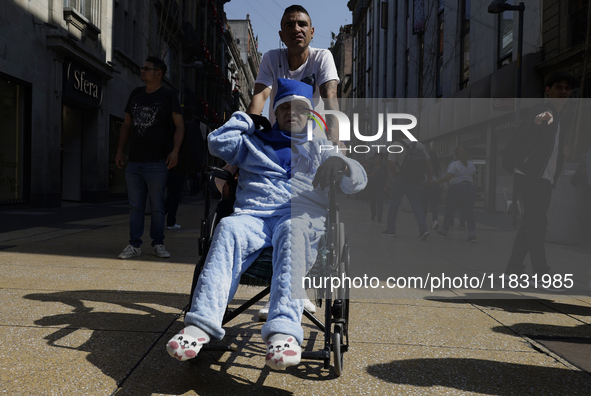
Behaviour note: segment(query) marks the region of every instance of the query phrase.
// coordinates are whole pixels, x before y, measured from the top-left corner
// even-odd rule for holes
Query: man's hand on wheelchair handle
[[[350,176],[350,170],[348,167],[346,162],[341,158],[334,156],[324,161],[319,167],[317,171],[314,179],[312,183],[315,189],[319,184],[322,189],[326,188],[329,184],[331,180],[336,180],[339,175],[339,172],[343,172],[348,176]]]

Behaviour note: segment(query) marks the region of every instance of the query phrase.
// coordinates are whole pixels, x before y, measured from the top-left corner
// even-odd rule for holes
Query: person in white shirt
[[[322,97],[325,110],[338,110],[337,91],[337,86],[340,82],[334,60],[329,50],[309,47],[314,35],[314,28],[310,17],[306,9],[298,5],[293,5],[285,9],[281,22],[281,29],[279,33],[282,42],[287,47],[271,50],[264,54],[256,79],[253,98],[245,113],[260,115],[263,110],[265,102],[270,95],[270,102],[273,103],[277,88],[276,83],[279,78],[301,81],[312,85],[314,104],[318,105]],[[327,138],[338,145],[338,125],[335,116],[328,116],[326,120],[327,124]],[[268,116],[272,126],[275,121],[275,115],[270,108]]]
[[[329,50],[309,47],[314,35],[314,28],[308,12],[305,8],[299,5],[293,5],[285,9],[281,21],[279,34],[281,42],[287,47],[271,50],[264,54],[255,83],[253,98],[245,113],[259,115],[263,112],[265,102],[270,97],[270,103],[274,103],[279,78],[301,81],[313,86],[313,106],[318,105],[322,97],[325,110],[338,110],[337,91],[337,86],[340,81],[332,55]],[[326,116],[327,127],[326,136],[333,144],[345,147],[338,139],[338,125],[335,116]],[[267,318],[269,306],[268,302],[260,311],[258,315],[262,320]],[[268,116],[271,126],[276,122],[275,114],[270,105]],[[315,306],[307,299],[306,308],[311,312],[315,312]],[[227,166],[223,169],[228,169],[233,173],[237,172],[237,167]]]
[[[434,181],[434,183],[439,184],[445,182],[449,182],[448,191],[446,201],[445,215],[442,229],[437,231],[438,235],[442,237],[446,237],[453,220],[456,210],[456,208],[459,204],[462,217],[466,220],[469,232],[467,241],[472,243],[476,242],[475,229],[474,204],[476,197],[476,191],[473,179],[476,169],[474,163],[468,160],[468,155],[465,149],[461,146],[457,146],[454,152],[454,161],[448,167],[446,175]]]

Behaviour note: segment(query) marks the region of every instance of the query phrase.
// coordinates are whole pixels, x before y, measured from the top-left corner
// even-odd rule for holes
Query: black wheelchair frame
[[[324,304],[320,298],[316,301],[320,309],[324,305],[324,322],[305,309],[303,315],[324,333],[324,348],[318,351],[302,351],[302,359],[324,361],[324,369],[330,369],[331,351],[333,356],[335,375],[339,376],[343,373],[344,359],[344,354],[349,348],[349,289],[346,284],[334,292],[328,286],[324,292]],[[348,238],[343,224],[339,220],[338,205],[336,201],[337,189],[337,180],[332,180],[329,187],[329,200],[327,232],[328,238],[327,243],[328,253],[326,258],[327,262],[325,275],[320,277],[340,276],[348,273],[350,260]],[[218,215],[211,203],[212,192],[215,187],[214,178],[230,181],[234,177],[230,171],[211,166],[207,169],[208,177],[205,189],[205,216],[201,221],[201,234],[199,240],[199,253],[201,257],[195,268],[191,290],[191,294],[188,311],[191,305],[195,288],[206,259],[215,227],[219,221]],[[223,319],[222,326],[226,324],[248,309],[270,293],[270,279],[268,279],[266,288],[234,310],[227,308]],[[228,346],[205,344],[202,349],[207,350],[236,351]],[[241,285],[249,276],[249,269],[242,276]],[[252,283],[246,281],[247,284],[261,284],[256,282]]]

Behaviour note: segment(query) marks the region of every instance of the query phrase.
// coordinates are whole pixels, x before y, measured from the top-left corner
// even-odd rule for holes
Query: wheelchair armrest
[[[207,171],[211,173],[217,178],[224,180],[230,180],[235,176],[229,171],[218,167],[212,166],[207,167]]]

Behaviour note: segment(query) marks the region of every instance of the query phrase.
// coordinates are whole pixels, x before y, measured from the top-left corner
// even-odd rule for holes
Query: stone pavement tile
[[[457,309],[452,305],[441,307],[404,304],[392,304],[387,307],[382,304],[373,304],[369,303],[359,304],[351,303],[350,333],[352,340],[370,342],[374,340],[379,343],[385,342],[406,345],[419,345],[458,348],[490,350],[525,351],[530,349],[529,345],[518,338],[508,335],[496,333],[492,329],[499,323],[478,309]]]
[[[103,290],[48,291],[13,289],[0,289],[0,298],[2,302],[0,309],[0,325],[5,326],[45,326],[55,328],[78,328],[98,330],[121,331],[151,331],[156,332],[163,331],[178,315],[187,303],[188,296],[181,294],[154,292],[125,292]]]
[[[5,270],[11,271],[12,268],[23,267],[28,267],[32,269],[43,267],[70,268],[92,268],[139,271],[160,270],[181,271],[190,273],[192,279],[195,263],[181,260],[179,256],[166,259],[157,258],[153,255],[150,250],[146,251],[140,256],[132,259],[124,260],[117,259],[118,251],[114,256],[106,257],[95,257],[84,255],[85,253],[66,255],[52,253],[17,251],[15,251],[18,247],[0,251],[0,272],[3,266],[11,267]]]
[[[27,238],[32,238],[41,235],[55,232],[59,230],[59,228],[41,227],[34,227],[30,228],[21,230],[0,233],[0,242],[13,241],[18,239]]]
[[[66,224],[81,225],[110,225],[129,224],[129,214],[124,214],[122,215],[115,215],[89,219],[73,221]]]
[[[78,232],[70,235],[67,239],[62,239],[57,244],[55,240],[28,244],[18,244],[14,247],[0,250],[0,264],[10,261],[22,263],[31,262],[44,265],[52,263],[66,265],[81,265],[85,263],[96,264],[95,261],[107,268],[117,268],[135,263],[149,266],[154,264],[177,263],[193,268],[199,259],[196,242],[196,237],[193,232],[189,238],[173,243],[169,241],[165,242],[165,246],[172,256],[168,259],[162,259],[154,256],[150,244],[145,242],[142,246],[142,255],[131,259],[123,260],[117,258],[127,245],[127,241],[118,240],[111,243],[98,244],[94,238],[97,234],[92,232],[86,233]],[[174,238],[180,239],[179,235]]]
[[[265,349],[260,340],[255,337],[247,340],[231,339],[224,340],[239,348],[238,353],[202,351],[194,362],[177,362],[165,353],[165,339],[161,341],[123,385],[117,395],[271,395],[323,395],[332,394],[355,395],[520,395],[585,395],[591,385],[591,377],[569,369],[550,357],[533,351],[521,352],[399,345],[386,342],[352,342],[350,351],[345,354],[344,371],[341,377],[335,377],[332,369],[324,370],[320,362],[305,361],[284,371],[274,371],[265,367],[263,353],[252,354],[253,349]]]
[[[84,261],[80,260],[73,262],[59,256],[38,255],[38,261],[12,261],[7,264],[0,264],[0,287],[47,290],[91,290],[99,288],[103,290],[156,291],[160,290],[172,293],[179,293],[188,295],[193,275],[193,268],[189,266],[172,262],[145,262],[121,263],[121,268],[104,268],[95,260]]]
[[[117,382],[121,381],[147,351],[157,337],[158,333],[138,332],[97,331],[83,329],[14,327],[1,327],[0,359],[3,363],[0,368],[1,378],[0,393],[11,395],[110,395],[116,388]]]

